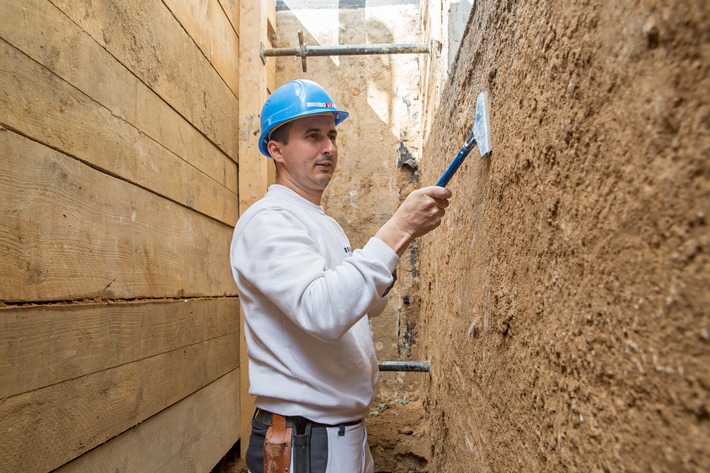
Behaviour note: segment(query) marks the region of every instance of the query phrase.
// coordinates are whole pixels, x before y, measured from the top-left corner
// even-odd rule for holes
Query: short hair
[[[270,140],[273,140],[286,145],[288,144],[288,138],[290,126],[292,122],[290,121],[283,124],[272,131],[269,137]]]

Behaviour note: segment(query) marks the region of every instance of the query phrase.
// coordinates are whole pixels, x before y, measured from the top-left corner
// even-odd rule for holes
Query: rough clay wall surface
[[[442,226],[422,241],[422,336],[433,370],[426,398],[434,448],[430,471],[710,471],[710,268],[708,262],[710,195],[710,4],[703,1],[641,1],[595,5],[563,2],[477,2],[427,144],[422,182],[433,182],[469,133],[477,93],[487,88],[491,94],[494,154],[483,162],[475,149],[449,185],[455,196]]]

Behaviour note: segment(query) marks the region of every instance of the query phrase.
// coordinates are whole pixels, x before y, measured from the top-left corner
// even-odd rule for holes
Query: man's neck
[[[278,177],[276,183],[288,188],[293,191],[301,197],[316,205],[320,206],[323,192],[319,192],[315,193],[309,192],[300,188],[290,181],[284,178]]]

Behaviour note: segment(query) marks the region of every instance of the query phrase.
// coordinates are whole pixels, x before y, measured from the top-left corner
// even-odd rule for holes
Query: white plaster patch
[[[474,453],[474,448],[472,443],[467,434],[464,434],[465,440],[465,442],[468,448],[471,453]]]

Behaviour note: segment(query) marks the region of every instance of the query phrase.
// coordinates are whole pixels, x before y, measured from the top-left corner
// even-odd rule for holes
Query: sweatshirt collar
[[[316,211],[320,213],[324,213],[323,207],[315,204],[302,197],[292,190],[285,186],[278,184],[271,184],[268,189],[268,195],[281,199],[308,209]]]

